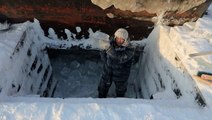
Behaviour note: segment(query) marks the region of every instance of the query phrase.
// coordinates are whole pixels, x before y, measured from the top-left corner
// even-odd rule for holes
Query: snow
[[[207,10],[207,15],[204,15],[204,18],[212,18],[212,6],[211,4]]]
[[[156,14],[156,16],[152,17],[150,20],[156,24],[161,23],[165,24],[166,25],[174,24],[176,25],[180,25],[189,20],[190,21],[196,21],[197,18],[188,19],[185,17],[186,18],[181,17],[180,19],[176,19],[170,18],[166,19],[169,12],[175,14],[181,14],[189,10],[195,9],[193,10],[195,11],[198,6],[203,4],[207,1],[205,0],[180,0],[182,1],[176,0],[156,0],[158,1],[152,0],[90,0],[92,1],[92,3],[105,10],[111,8],[109,7],[114,7],[118,10],[126,11],[139,12],[147,12],[151,14]],[[117,16],[110,13],[106,13],[106,14],[109,18],[113,18]],[[134,19],[138,20],[142,20],[142,18],[145,22],[145,18],[139,17],[134,17]]]
[[[6,34],[2,34],[5,32],[0,32],[0,39],[1,37],[0,46],[1,50],[0,53],[1,57],[0,58],[0,74],[1,78],[0,85],[1,89],[2,89],[2,93],[4,93],[4,88],[3,90],[2,87],[6,85],[7,85],[8,88],[10,88],[8,83],[13,81],[8,80],[14,78],[14,76],[9,75],[9,71],[11,72],[13,70],[14,66],[12,66],[12,62],[13,62],[10,58],[14,52],[15,49],[18,42],[18,40],[20,40],[23,30],[25,30],[28,23],[27,22],[22,25],[23,26],[18,27],[18,29],[10,30],[12,31]],[[19,26],[17,25],[16,25],[14,26]]]
[[[38,34],[43,34],[43,32],[40,27],[40,26],[35,25],[39,22],[35,19],[34,23],[28,22],[17,24],[12,25],[6,30],[0,31],[0,38],[1,50],[0,54],[1,54],[0,60],[1,58],[0,67],[0,78],[1,76],[0,85],[0,96],[14,96],[30,94],[39,92],[41,93],[46,89],[46,85],[48,81],[48,80],[44,80],[47,81],[41,85],[40,84],[42,81],[43,75],[45,70],[50,63],[47,54],[42,51],[44,47],[42,43],[41,38],[44,36],[38,36]],[[46,76],[47,79],[50,77],[51,71],[51,67],[49,67],[48,70],[49,71],[47,75]],[[40,70],[40,74],[38,74],[38,67],[42,65],[42,69]],[[35,66],[33,68],[32,66],[35,62]]]
[[[195,2],[192,0],[184,0],[179,2],[178,0],[167,0],[167,2],[163,0],[156,0],[158,1],[150,0],[146,1],[142,0],[91,0],[93,4],[94,4],[102,8],[102,9],[106,9],[113,5],[116,9],[125,10],[129,10],[133,12],[147,11],[147,12],[151,13],[155,13],[160,14],[161,12],[168,11],[173,11],[177,10],[179,12],[177,13],[182,13],[188,10],[205,2],[205,0],[195,0]],[[161,6],[160,8],[156,6]]]
[[[142,87],[141,87],[144,94],[144,98],[149,98],[152,94],[154,99],[173,99],[180,96],[173,95],[173,90],[179,89],[182,95],[181,99],[190,99],[190,101],[194,101],[195,97],[195,93],[199,93],[205,100],[207,105],[211,107],[211,103],[212,97],[211,92],[212,88],[196,80],[192,75],[197,75],[200,70],[205,72],[212,73],[212,63],[211,54],[192,57],[188,55],[195,53],[202,53],[212,51],[211,34],[211,25],[212,19],[207,18],[211,16],[204,16],[203,18],[199,18],[198,21],[194,22],[185,23],[183,26],[169,27],[161,25],[156,25],[154,29],[147,39],[148,39],[144,51],[145,53],[142,62],[145,66],[141,66],[140,73],[141,82]],[[164,84],[158,83],[154,79],[160,79],[161,77]],[[190,74],[184,74],[188,72]],[[208,10],[210,11],[211,6]]]
[[[67,36],[68,41],[69,40],[73,40],[73,38],[71,37],[73,33],[71,33],[71,31],[67,29],[65,29],[65,32]]]
[[[77,26],[76,29],[77,33],[81,32],[81,27]]]
[[[19,98],[14,99],[6,98],[2,100],[5,104],[1,104],[0,115],[2,120],[7,119],[14,119],[18,120],[29,119],[35,120],[34,119],[46,120],[55,119],[66,119],[70,120],[75,119],[97,120],[102,119],[118,119],[122,120],[122,119],[126,120],[131,119],[138,119],[151,120],[155,119],[162,120],[178,119],[183,120],[189,120],[187,119],[193,120],[197,119],[210,120],[211,116],[211,112],[209,108],[200,109],[195,107],[189,106],[185,106],[185,103],[182,101],[171,101],[167,100],[161,101],[154,101],[133,99],[129,101],[129,99],[115,99],[111,98],[107,99],[96,99],[86,98],[88,99],[83,98],[79,99],[75,98],[71,99],[63,99],[35,98],[31,97]],[[163,103],[166,102],[166,104]]]
[[[5,30],[9,28],[10,24],[9,25],[6,21],[5,23],[0,23],[0,30]]]
[[[211,6],[210,6],[208,15],[207,15],[195,22],[186,23],[182,26],[171,27],[160,25],[161,24],[156,25],[153,31],[148,38],[141,42],[132,42],[133,45],[146,45],[143,58],[140,62],[142,65],[139,70],[139,78],[146,80],[140,82],[143,84],[142,89],[145,99],[119,98],[109,98],[105,99],[91,98],[69,98],[65,99],[59,98],[41,98],[37,95],[32,93],[26,94],[22,94],[18,96],[12,96],[14,91],[10,91],[11,80],[19,76],[17,79],[21,79],[23,77],[17,72],[22,64],[26,62],[23,58],[29,46],[27,42],[26,48],[23,48],[24,52],[16,55],[17,60],[11,59],[10,58],[13,53],[18,41],[22,34],[28,27],[32,25],[33,32],[31,31],[29,38],[35,35],[41,39],[36,46],[43,47],[49,46],[47,47],[66,49],[72,46],[80,46],[85,49],[95,49],[99,50],[107,48],[108,35],[98,31],[94,32],[89,28],[90,38],[88,39],[83,39],[78,41],[70,40],[70,37],[63,41],[59,40],[53,29],[49,29],[49,38],[44,36],[44,34],[39,25],[39,23],[35,18],[34,23],[28,22],[15,25],[17,29],[12,29],[6,32],[7,33],[0,31],[0,86],[7,88],[1,90],[0,103],[0,120],[22,120],[29,119],[33,120],[64,119],[98,119],[122,119],[138,119],[151,120],[155,119],[160,120],[203,120],[210,120],[212,117],[212,87],[201,83],[193,78],[192,75],[196,75],[198,71],[203,71],[212,73],[212,54],[193,57],[188,56],[194,53],[199,53],[212,50],[212,31]],[[196,95],[199,92],[206,102],[206,107],[200,107],[195,99]],[[182,96],[177,96],[172,90],[178,88],[181,92]],[[82,65],[75,62],[76,63],[70,63],[70,66],[78,68]],[[8,27],[6,24],[1,24],[0,27],[4,30]],[[62,74],[67,74],[69,69],[63,68]],[[70,31],[66,30],[66,35],[71,35]],[[163,84],[162,86],[158,78],[162,78]],[[154,100],[149,100],[150,95],[153,95]],[[7,93],[8,90],[12,94],[1,94],[3,93]],[[39,40],[34,38],[29,39],[32,40]],[[76,70],[73,74],[78,74]],[[27,93],[30,91],[24,91]]]
[[[81,40],[77,40],[77,41],[72,39],[71,37],[68,37],[67,40],[62,40],[64,41],[59,40],[57,36],[55,38],[57,39],[52,39],[52,37],[47,38],[45,38],[49,40],[46,43],[48,47],[53,48],[57,48],[55,49],[61,48],[59,49],[63,48],[64,49],[69,48],[73,46],[78,46],[84,49],[88,49],[88,48],[92,49],[96,49],[100,50],[102,49],[106,49],[109,45],[108,40],[109,42],[109,35],[106,34],[99,31],[93,32],[92,29],[90,29],[88,30],[90,34],[88,39],[82,38]],[[66,32],[67,36],[70,36],[71,33],[67,32],[67,29]],[[56,35],[55,33],[54,35]]]
[[[53,28],[49,28],[48,33],[49,33],[48,37],[52,39],[57,40],[58,38]],[[66,30],[66,32],[67,32],[67,31]]]

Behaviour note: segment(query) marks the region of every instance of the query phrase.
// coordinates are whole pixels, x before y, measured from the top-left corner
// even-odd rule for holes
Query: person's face
[[[116,40],[117,45],[120,46],[124,43],[125,40],[122,38],[116,37],[115,42]]]

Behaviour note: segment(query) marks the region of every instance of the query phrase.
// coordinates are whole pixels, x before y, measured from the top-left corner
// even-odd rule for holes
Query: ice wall
[[[0,40],[1,38],[0,47],[1,51],[0,74],[1,79],[0,80],[0,95],[4,96],[25,95],[31,94],[50,95],[52,91],[53,87],[52,78],[52,69],[48,57],[45,50],[43,46],[42,38],[40,33],[41,29],[37,30],[39,25],[35,19],[35,23],[27,22],[20,24],[13,25],[4,30],[0,31]]]

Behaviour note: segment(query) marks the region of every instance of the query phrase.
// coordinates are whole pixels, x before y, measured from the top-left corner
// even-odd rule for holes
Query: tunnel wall
[[[14,36],[17,42],[17,43],[12,51],[13,51],[8,60],[11,61],[11,67],[7,72],[8,76],[4,76],[6,77],[1,79],[2,81],[4,80],[6,81],[5,85],[1,84],[1,92],[0,94],[9,96],[13,95],[25,95],[34,94],[34,95],[38,94],[42,96],[50,96],[52,93],[53,89],[55,85],[52,82],[53,79],[52,74],[52,69],[49,60],[48,55],[47,55],[45,50],[42,45],[42,41],[40,36],[39,35],[35,30],[30,22],[25,22],[25,23],[17,25],[13,25],[9,27],[7,31],[3,31],[4,33],[2,34],[8,35],[6,39],[10,40]],[[13,34],[14,32],[15,36],[9,35]]]

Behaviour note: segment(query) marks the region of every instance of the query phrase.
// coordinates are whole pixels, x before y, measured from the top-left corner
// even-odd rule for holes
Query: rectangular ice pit
[[[67,50],[57,49],[48,49],[48,53],[53,71],[53,76],[57,83],[53,96],[53,97],[66,98],[79,98],[88,97],[97,98],[98,96],[98,89],[97,91],[98,86],[101,76],[103,68],[103,63],[100,56],[100,51],[96,50],[86,50],[78,48],[72,48]],[[128,89],[126,95],[127,98],[138,98],[142,97],[141,93],[138,93],[135,83],[136,81],[136,76],[138,68],[138,64],[136,64],[132,66],[132,72],[129,78],[129,82]],[[114,97],[116,96],[115,91],[115,87],[114,83],[113,83],[108,94],[108,97]]]
[[[8,38],[2,40],[1,43],[5,48],[1,58],[2,63],[1,64],[0,74],[2,77],[0,81],[0,95],[5,96],[31,96],[61,98],[89,98],[87,97],[97,98],[97,88],[101,76],[103,63],[100,59],[98,48],[102,43],[101,39],[103,33],[97,32],[91,34],[89,39],[75,40],[68,40],[52,39],[44,36],[42,30],[36,20],[34,23],[28,22],[13,26],[5,30],[0,32],[1,38]],[[156,99],[164,100],[171,99],[178,99],[189,98],[189,101],[195,102],[202,106],[206,105],[205,100],[188,71],[183,62],[182,58],[175,47],[170,38],[168,32],[168,28],[160,26],[161,27],[156,27],[147,39],[141,41],[145,42],[131,41],[132,45],[141,45],[140,43],[144,43],[144,52],[139,52],[139,60],[134,66],[133,64],[128,82],[128,90],[125,97],[129,98]],[[116,96],[114,91],[114,84],[109,91],[108,97],[112,98]],[[100,35],[100,37],[94,38],[95,34]]]

